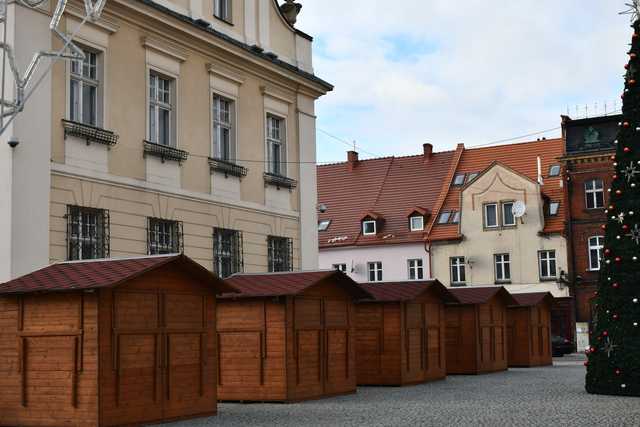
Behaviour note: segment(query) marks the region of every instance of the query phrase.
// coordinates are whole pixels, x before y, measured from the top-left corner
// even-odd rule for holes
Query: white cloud
[[[315,73],[335,84],[337,89],[318,103],[319,127],[346,138],[357,139],[363,149],[381,154],[405,154],[418,152],[423,142],[430,141],[439,149],[451,149],[458,141],[471,145],[548,128],[559,125],[559,116],[569,106],[589,104],[593,113],[593,104],[616,99],[622,86],[622,74],[631,33],[627,18],[616,15],[624,6],[624,1],[574,0],[503,0],[454,2],[449,0],[407,0],[400,2],[373,0],[301,0],[303,7],[297,26],[315,37]],[[319,136],[319,160],[342,160],[344,148]]]

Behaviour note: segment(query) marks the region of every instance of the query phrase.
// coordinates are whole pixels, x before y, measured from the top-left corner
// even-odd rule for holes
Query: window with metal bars
[[[232,275],[243,271],[243,254],[242,233],[238,231],[219,228],[215,228],[213,233],[214,267],[214,273],[222,278],[226,278]]]
[[[282,237],[268,236],[268,262],[269,272],[278,272],[293,271],[293,246],[292,239]]]
[[[109,211],[100,209],[88,208],[76,206],[67,206],[67,255],[67,260],[82,260],[107,258],[110,256],[109,215]]]
[[[170,254],[183,252],[183,223],[179,221],[159,219],[160,218],[148,218],[148,255]]]

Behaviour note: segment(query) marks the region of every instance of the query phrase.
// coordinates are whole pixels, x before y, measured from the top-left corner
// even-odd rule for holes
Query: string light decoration
[[[35,52],[29,64],[25,70],[20,70],[16,62],[14,46],[7,41],[6,33],[8,14],[8,5],[14,3],[33,9],[43,6],[49,0],[0,0],[0,22],[4,30],[0,44],[3,64],[6,63],[10,71],[14,90],[11,94],[6,88],[8,76],[3,66],[1,82],[2,94],[0,98],[0,135],[4,132],[13,119],[23,110],[27,100],[39,85],[55,61],[60,59],[75,60],[85,60],[82,50],[73,41],[74,34],[68,35],[61,31],[58,27],[69,0],[58,0],[50,21],[49,28],[53,34],[62,40],[63,46],[59,51],[43,50]],[[77,29],[76,32],[88,21],[94,22],[99,20],[107,0],[84,0],[84,17]],[[47,58],[51,60],[48,69],[36,79],[38,69]]]
[[[623,118],[619,125],[616,154],[612,159],[616,171],[613,176],[610,194],[610,202],[607,210],[608,220],[604,228],[605,232],[604,259],[598,291],[594,298],[595,320],[592,325],[588,355],[586,382],[586,391],[596,394],[640,396],[640,302],[640,202],[640,186],[638,182],[640,154],[640,85],[635,84],[640,77],[637,72],[640,68],[640,0],[633,0],[623,14],[631,15],[634,30],[628,62],[626,66],[625,87],[623,94]]]

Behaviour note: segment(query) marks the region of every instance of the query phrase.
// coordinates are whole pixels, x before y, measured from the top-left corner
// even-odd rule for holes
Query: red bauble
[[[588,361],[585,361],[584,364],[585,367],[588,367],[589,364]]]
[[[613,175],[612,179],[613,178],[615,180],[619,179],[618,178],[618,176],[617,175]]]
[[[615,314],[612,316],[613,320],[618,320],[619,316],[618,314]]]
[[[628,63],[624,65],[625,70],[626,69],[629,69],[629,64]]]
[[[623,151],[626,153],[629,153],[631,150],[631,148],[629,147],[624,147]]]
[[[628,55],[632,58],[636,58],[637,55],[635,53],[631,53]]]
[[[616,195],[621,195],[622,194],[622,190],[616,190]]]
[[[621,370],[619,369],[617,369],[614,371],[616,375],[620,375],[621,374]]]
[[[606,224],[602,224],[604,225],[601,225],[601,227],[604,231],[606,228]]]
[[[606,337],[608,336],[608,331],[604,330],[606,331],[603,331],[602,335]]]
[[[599,292],[598,291],[594,291],[594,296],[598,296],[599,294]]]
[[[622,227],[624,231],[628,231],[629,230],[629,226],[626,224],[625,223]]]
[[[613,283],[612,286],[614,289],[618,289],[619,288],[619,284],[617,283]]]
[[[611,251],[608,247],[606,250],[605,248],[604,254],[607,256],[611,254]]]
[[[637,82],[633,79],[629,80],[629,85],[633,85]]]
[[[618,256],[618,257],[615,258],[615,262],[618,263],[620,263],[622,260],[622,258]]]
[[[630,123],[628,122],[623,122],[623,127],[627,128],[630,127]]]

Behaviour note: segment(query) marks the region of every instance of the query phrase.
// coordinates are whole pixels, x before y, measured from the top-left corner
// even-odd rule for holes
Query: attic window
[[[420,231],[424,230],[424,217],[422,216],[416,216],[418,215],[410,217],[410,229],[412,232],[415,231]]]
[[[473,181],[479,174],[477,173],[469,173],[467,177],[467,183],[469,183]]]
[[[460,186],[464,185],[466,176],[463,172],[462,174],[457,174],[455,175],[453,185],[456,186]]]
[[[549,205],[549,215],[552,216],[557,216],[558,214],[560,203],[558,202],[551,202]]]
[[[549,177],[556,177],[560,175],[561,170],[561,166],[559,165],[551,165],[549,171]]]
[[[450,222],[453,224],[458,224],[460,221],[460,213],[459,211],[455,211],[451,213],[451,217]]]
[[[449,223],[449,220],[451,216],[451,212],[446,211],[441,213],[438,220],[438,224],[445,224]]]
[[[318,231],[323,232],[321,231],[326,231],[329,227],[331,223],[331,220],[323,220],[319,222],[318,227]]]
[[[364,220],[362,224],[363,235],[368,236],[377,234],[377,230],[376,221],[374,220]]]

